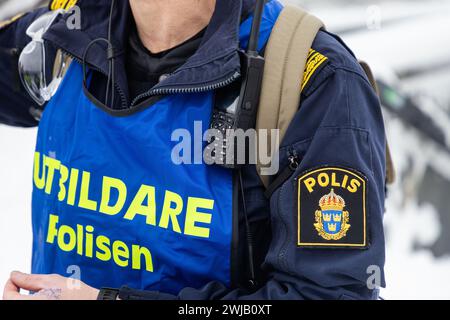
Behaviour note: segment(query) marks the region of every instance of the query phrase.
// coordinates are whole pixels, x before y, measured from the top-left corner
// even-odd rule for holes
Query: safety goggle
[[[18,65],[20,78],[26,90],[38,105],[43,106],[56,92],[62,80],[65,59],[57,59],[61,61],[53,66],[53,77],[47,77],[47,72],[48,68],[46,58],[46,50],[43,36],[58,17],[65,10],[57,10],[42,15],[31,24],[25,32],[32,40],[23,50],[20,55]],[[47,78],[51,78],[51,82],[47,82]]]

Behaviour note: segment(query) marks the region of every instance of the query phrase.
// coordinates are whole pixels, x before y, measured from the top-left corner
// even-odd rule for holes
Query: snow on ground
[[[385,225],[387,238],[386,279],[388,285],[387,289],[382,290],[382,297],[386,299],[450,299],[450,255],[437,258],[428,250],[416,248],[428,248],[432,246],[443,232],[448,233],[441,224],[439,214],[433,206],[429,203],[418,204],[414,189],[416,184],[415,180],[420,180],[425,169],[429,165],[442,165],[441,160],[431,161],[429,157],[438,157],[432,145],[424,146],[422,141],[413,130],[408,129],[398,119],[394,119],[386,114],[388,138],[390,142],[397,173],[408,172],[408,178],[413,181],[412,185],[398,179],[395,185],[391,187],[386,205]],[[412,168],[410,159],[415,159]],[[450,179],[450,175],[446,177]]]
[[[403,212],[395,212],[398,208],[389,201],[385,223],[388,228],[396,231],[389,234],[385,272],[388,288],[382,291],[381,296],[385,299],[450,299],[449,289],[450,285],[450,257],[442,258],[437,260],[429,250],[413,251],[414,241],[420,241],[431,243],[436,240],[436,235],[441,231],[436,211],[429,205],[422,206],[410,205],[405,208]]]

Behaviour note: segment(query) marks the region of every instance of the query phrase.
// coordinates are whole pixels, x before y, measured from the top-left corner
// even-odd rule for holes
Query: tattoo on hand
[[[36,294],[46,296],[48,299],[53,300],[60,300],[62,292],[62,289],[58,288],[52,288],[48,289],[43,289]]]

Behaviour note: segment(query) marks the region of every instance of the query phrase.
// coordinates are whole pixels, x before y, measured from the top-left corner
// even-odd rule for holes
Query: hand
[[[3,298],[5,300],[96,300],[100,290],[93,288],[78,280],[63,277],[59,275],[31,275],[15,271],[11,273],[10,278],[7,282],[4,289]],[[20,293],[20,289],[36,292],[35,294],[31,294],[29,295]]]

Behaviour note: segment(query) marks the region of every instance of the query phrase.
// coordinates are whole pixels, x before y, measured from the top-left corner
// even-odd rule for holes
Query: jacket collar
[[[192,87],[213,85],[240,71],[240,64],[238,51],[239,47],[239,28],[242,17],[248,16],[252,10],[255,0],[217,0],[216,8],[201,45],[197,52],[181,67],[172,75],[158,85],[156,89],[169,89],[188,85]],[[80,62],[85,51],[91,41],[98,38],[107,38],[110,4],[110,0],[79,0],[78,4],[81,9],[81,30],[68,30],[66,22],[70,15],[61,16],[55,24],[49,29],[44,38],[56,47],[64,50]],[[129,99],[125,65],[125,56],[127,44],[127,37],[130,25],[131,11],[128,1],[116,1],[116,7],[113,14],[113,28],[112,43],[116,51],[115,67],[116,84],[122,96],[122,107],[128,107],[130,103]],[[106,56],[106,42],[96,42],[87,53],[86,61],[92,69],[96,69],[104,74],[108,74],[108,62]]]

